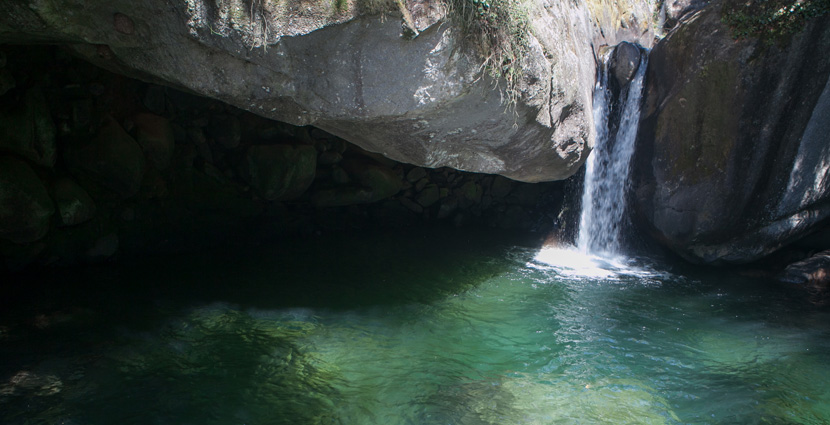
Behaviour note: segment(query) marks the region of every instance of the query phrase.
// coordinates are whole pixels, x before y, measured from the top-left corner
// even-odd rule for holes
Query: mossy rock
[[[27,243],[36,241],[44,237],[49,230],[51,217],[55,211],[54,205],[44,185],[36,173],[25,161],[9,156],[0,157],[0,238],[17,243]]]
[[[39,165],[50,167],[54,165],[56,160],[56,132],[47,101],[41,90],[36,87],[27,91],[22,100],[11,109],[0,112],[0,149],[17,154]]]
[[[248,148],[240,170],[243,177],[260,197],[268,201],[281,200],[291,200],[297,198],[305,192],[314,180],[316,169],[317,150],[312,146],[306,145],[256,145]]]
[[[429,207],[436,203],[440,198],[440,190],[437,185],[433,184],[428,184],[418,195],[416,200],[421,206],[425,207]]]

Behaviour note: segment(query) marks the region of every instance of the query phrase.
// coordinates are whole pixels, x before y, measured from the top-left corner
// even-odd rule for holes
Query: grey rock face
[[[661,29],[666,30],[670,30],[678,26],[681,20],[687,18],[697,11],[702,9],[711,2],[709,0],[662,0],[658,11],[657,22]]]
[[[433,168],[447,166],[462,170],[493,173],[528,182],[563,179],[576,172],[594,143],[591,92],[595,77],[594,48],[628,39],[648,47],[652,39],[650,2],[643,0],[580,3],[542,0],[527,3],[529,49],[522,59],[518,102],[513,109],[502,102],[503,81],[493,81],[482,69],[483,60],[463,42],[465,36],[447,19],[439,1],[412,0],[405,2],[418,37],[406,37],[401,30],[401,14],[369,15],[357,6],[338,7],[338,2],[260,2],[256,8],[241,0],[216,3],[200,0],[169,3],[161,0],[109,2],[106,8],[93,7],[80,0],[38,1],[8,0],[8,12],[0,16],[0,42],[70,42],[78,53],[106,68],[206,95],[267,117],[298,125],[313,125],[395,160]]]
[[[688,259],[706,263],[736,263],[754,261],[805,235],[830,214],[830,127],[830,56],[824,54],[830,46],[830,21],[827,17],[815,19],[786,43],[770,44],[753,39],[733,40],[730,30],[722,23],[719,7],[705,10],[656,46],[651,55],[644,108],[634,163],[634,205],[640,220],[656,239]]]

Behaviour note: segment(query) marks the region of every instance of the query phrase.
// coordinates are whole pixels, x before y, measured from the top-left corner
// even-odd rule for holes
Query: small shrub
[[[737,2],[724,6],[722,21],[730,27],[735,38],[757,37],[769,42],[800,31],[809,20],[830,13],[830,0],[751,0],[747,2]]]
[[[519,84],[522,73],[521,65],[522,59],[527,52],[527,37],[529,33],[529,16],[526,4],[519,0],[447,0],[450,17],[461,30],[465,41],[478,53],[482,61],[482,67],[489,75],[498,80],[503,78],[506,83],[503,93],[508,107],[515,106],[520,93]]]

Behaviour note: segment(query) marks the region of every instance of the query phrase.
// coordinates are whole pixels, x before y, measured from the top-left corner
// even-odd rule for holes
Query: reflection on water
[[[506,237],[447,230],[398,235],[356,235],[350,238],[321,238],[234,254],[222,253],[143,262],[130,267],[89,269],[43,277],[37,290],[4,291],[0,319],[0,422],[6,424],[53,423],[80,424],[636,424],[725,423],[820,424],[830,419],[830,341],[827,311],[810,307],[799,294],[768,282],[741,279],[724,272],[667,272],[641,261],[590,259],[568,249],[538,251]]]

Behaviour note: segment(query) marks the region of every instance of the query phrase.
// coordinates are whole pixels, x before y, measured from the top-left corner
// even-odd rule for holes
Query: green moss
[[[826,0],[751,0],[747,2],[734,2],[724,6],[722,17],[722,21],[730,27],[735,38],[757,37],[769,42],[799,31],[812,19],[822,16],[830,12],[830,1]]]

